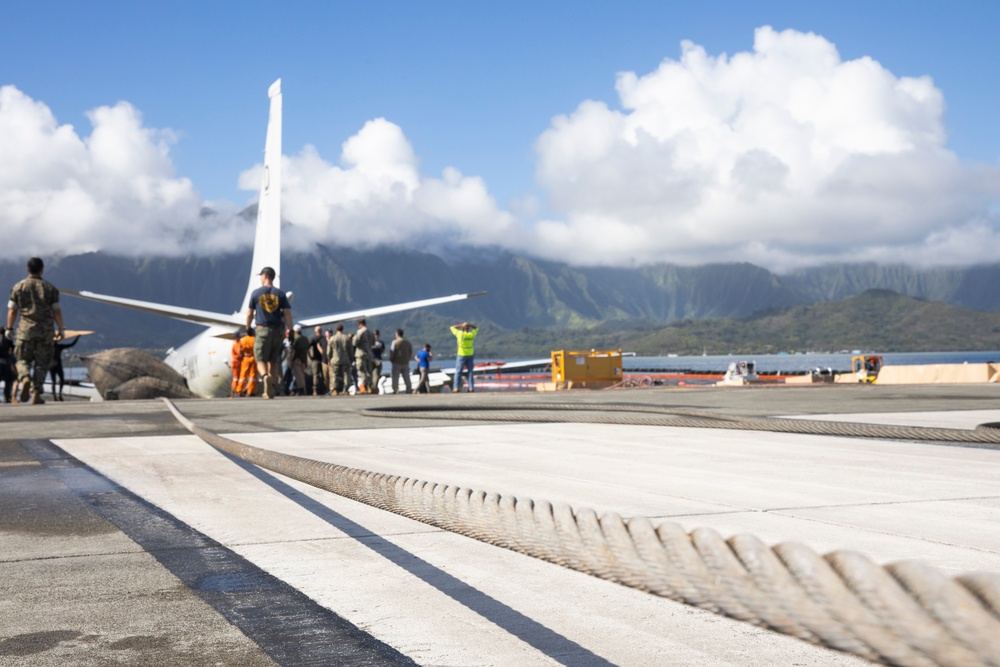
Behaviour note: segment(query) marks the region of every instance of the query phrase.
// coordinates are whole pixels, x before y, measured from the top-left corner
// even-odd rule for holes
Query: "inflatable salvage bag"
[[[92,355],[80,356],[88,370],[89,376],[99,394],[106,400],[150,399],[163,397],[170,398],[190,398],[195,397],[187,387],[185,379],[175,370],[159,359],[144,351],[133,348],[116,348]]]

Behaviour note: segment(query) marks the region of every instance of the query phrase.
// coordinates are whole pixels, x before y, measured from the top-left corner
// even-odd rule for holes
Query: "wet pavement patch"
[[[64,642],[72,641],[81,636],[80,632],[68,630],[58,630],[41,632],[20,634],[6,639],[0,639],[0,656],[24,656],[35,655],[52,649]]]
[[[139,635],[131,636],[109,643],[108,648],[112,650],[124,650],[145,649],[151,647],[156,647],[165,648],[171,645],[169,638],[161,636]]]
[[[311,599],[283,581],[269,574],[239,555],[88,467],[47,440],[22,441],[22,446],[83,501],[139,545],[204,601],[256,643],[279,665],[414,665],[412,660]],[[55,643],[75,638],[78,633],[45,640],[45,650]],[[40,645],[44,640],[37,640],[23,645]]]
[[[110,533],[117,530],[113,525],[95,513],[60,481],[51,470],[40,466],[36,460],[32,459],[33,465],[6,466],[0,485],[0,531],[28,535],[58,535],[75,537]]]
[[[247,592],[261,589],[261,584],[260,580],[254,577],[250,573],[244,572],[236,572],[238,573],[219,574],[207,576],[200,581],[196,587],[198,590],[207,591],[236,592]]]

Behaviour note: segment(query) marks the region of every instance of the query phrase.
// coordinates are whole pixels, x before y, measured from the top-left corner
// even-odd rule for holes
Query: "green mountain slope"
[[[1000,313],[976,311],[956,306],[911,298],[886,290],[869,290],[861,294],[833,302],[800,306],[743,319],[685,321],[638,335],[627,342],[628,348],[644,354],[697,354],[705,350],[711,353],[766,353],[786,351],[830,351],[860,349],[884,352],[911,351],[1000,350]]]
[[[534,356],[554,348],[635,347],[637,340],[651,354],[711,352],[864,348],[921,349],[998,348],[989,315],[960,314],[939,308],[944,303],[985,311],[1000,311],[1000,264],[959,269],[925,269],[867,264],[825,266],[782,277],[746,262],[688,267],[664,264],[635,268],[579,267],[487,249],[445,250],[381,248],[363,251],[319,245],[308,253],[285,253],[282,265],[282,286],[294,292],[293,309],[298,318],[463,292],[487,291],[487,297],[382,318],[371,323],[387,333],[400,326],[431,343],[451,348],[446,325],[467,319],[481,324],[495,356]],[[127,258],[91,253],[47,260],[46,277],[58,286],[220,312],[241,308],[250,259],[248,253],[211,257]],[[202,329],[195,325],[66,297],[62,306],[69,327],[98,332],[82,341],[80,350],[121,346],[163,349],[186,340]],[[820,306],[877,288],[928,300],[918,314],[900,312],[891,322],[907,321],[906,328],[884,322],[890,303],[873,304],[869,313],[857,302],[850,313],[835,314],[845,306],[832,303],[830,312]],[[24,276],[24,262],[0,262],[0,283],[8,287]]]

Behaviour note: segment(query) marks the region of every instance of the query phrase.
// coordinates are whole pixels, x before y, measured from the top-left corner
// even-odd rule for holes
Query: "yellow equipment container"
[[[549,389],[578,388],[604,388],[621,382],[623,377],[622,362],[622,350],[612,350],[568,351],[564,350],[552,351],[552,385]]]

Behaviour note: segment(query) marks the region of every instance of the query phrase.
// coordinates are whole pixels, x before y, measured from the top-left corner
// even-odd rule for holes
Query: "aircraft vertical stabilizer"
[[[280,263],[281,243],[281,175],[282,143],[282,107],[281,80],[277,79],[269,88],[270,107],[264,154],[264,170],[259,199],[253,255],[247,292],[240,307],[245,309],[249,301],[250,293],[260,285],[259,273],[264,266],[271,266],[276,272],[275,285],[280,287],[281,273]]]
[[[280,285],[281,271],[281,208],[282,108],[281,80],[277,79],[269,88],[270,107],[264,154],[264,170],[259,200],[253,252],[247,291],[236,311],[228,314],[61,288],[64,293],[100,303],[107,303],[204,325],[207,329],[185,343],[169,351],[165,359],[166,364],[180,373],[193,394],[208,397],[230,396],[233,369],[229,367],[232,340],[244,327],[250,293],[260,285],[260,270],[268,265],[276,271],[275,285]],[[356,310],[303,319],[298,322],[307,327],[327,325],[364,316],[369,317],[452,302],[484,294],[480,292],[447,296]],[[152,369],[135,367],[138,376],[149,376]]]

